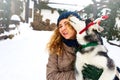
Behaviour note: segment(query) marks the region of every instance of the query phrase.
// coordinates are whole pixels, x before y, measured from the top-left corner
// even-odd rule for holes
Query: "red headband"
[[[85,31],[91,26],[95,24],[96,22],[100,25],[101,20],[105,20],[110,16],[107,15],[105,15],[101,17],[92,22],[91,22],[83,29],[78,33],[81,34]]]

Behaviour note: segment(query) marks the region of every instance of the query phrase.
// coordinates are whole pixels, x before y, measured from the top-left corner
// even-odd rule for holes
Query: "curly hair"
[[[62,41],[62,37],[60,33],[59,32],[59,28],[56,28],[52,36],[51,37],[51,38],[47,45],[47,48],[50,54],[51,53],[60,54],[62,51],[63,42]]]

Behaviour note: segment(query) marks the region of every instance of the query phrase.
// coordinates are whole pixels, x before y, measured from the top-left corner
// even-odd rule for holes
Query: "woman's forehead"
[[[67,22],[69,22],[69,20],[67,19],[62,19],[59,23],[59,24]]]

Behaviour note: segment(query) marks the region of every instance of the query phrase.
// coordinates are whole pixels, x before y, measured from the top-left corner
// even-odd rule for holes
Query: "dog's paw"
[[[76,28],[80,26],[79,23],[80,25],[79,19],[74,16],[70,16],[69,19],[70,24],[76,29]]]
[[[82,30],[85,26],[85,21],[80,20],[74,16],[70,16],[69,19],[70,24],[71,24],[76,31],[78,31]]]

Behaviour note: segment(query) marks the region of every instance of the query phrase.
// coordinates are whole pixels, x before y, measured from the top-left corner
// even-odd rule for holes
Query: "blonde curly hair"
[[[47,45],[47,48],[50,54],[55,53],[56,54],[60,54],[62,51],[63,42],[62,41],[62,37],[60,33],[59,32],[59,28],[56,28],[54,31],[53,35],[52,35],[50,40]]]

